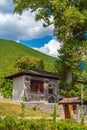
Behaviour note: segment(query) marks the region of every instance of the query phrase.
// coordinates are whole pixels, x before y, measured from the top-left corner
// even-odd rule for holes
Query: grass
[[[2,76],[3,77],[8,75],[11,74],[15,73],[15,70],[14,65],[17,59],[24,56],[30,56],[37,57],[43,59],[43,60],[45,64],[45,70],[53,72],[54,70],[54,63],[56,59],[57,58],[54,58],[45,54],[42,53],[38,51],[23,45],[19,43],[13,41],[0,39],[0,76]]]
[[[19,115],[20,117],[22,112],[21,108],[21,104],[16,102],[5,100],[0,100],[0,115],[1,117],[6,116],[13,115],[14,117],[14,115],[18,117]],[[28,108],[24,108],[24,116],[27,117],[41,117],[46,118],[44,117],[48,117],[51,115],[49,113],[38,111],[40,110],[35,110]]]

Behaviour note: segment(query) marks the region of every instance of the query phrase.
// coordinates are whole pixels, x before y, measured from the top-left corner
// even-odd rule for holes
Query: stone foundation
[[[36,101],[32,102],[24,102],[25,106],[29,108],[36,109],[40,110],[44,112],[53,113],[54,109],[54,103],[50,103],[43,101]],[[56,104],[56,109],[57,113],[61,119],[64,119],[65,118],[64,113],[63,105],[60,105]]]

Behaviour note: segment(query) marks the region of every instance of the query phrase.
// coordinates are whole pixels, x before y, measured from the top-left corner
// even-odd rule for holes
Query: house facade
[[[20,101],[23,100],[27,102],[32,101],[46,101],[50,103],[58,102],[60,98],[60,96],[58,94],[60,81],[60,77],[55,73],[48,72],[44,71],[41,71],[29,69],[9,76],[6,78],[13,80],[13,95],[12,99],[16,101]]]

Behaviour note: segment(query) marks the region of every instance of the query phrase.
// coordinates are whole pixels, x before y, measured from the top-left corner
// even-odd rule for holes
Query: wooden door
[[[71,118],[72,116],[72,105],[65,105],[65,118]]]

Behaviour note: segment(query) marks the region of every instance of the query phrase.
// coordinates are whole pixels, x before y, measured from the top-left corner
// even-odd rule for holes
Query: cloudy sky
[[[58,55],[57,51],[60,47],[60,43],[55,40],[53,36],[53,29],[54,29],[53,25],[49,26],[50,27],[44,28],[42,25],[42,21],[40,21],[36,22],[34,18],[35,18],[35,14],[30,12],[31,11],[25,11],[21,16],[17,14],[14,14],[13,11],[15,5],[13,4],[13,0],[0,0],[0,39],[7,39],[16,41],[20,42],[25,45],[28,46],[29,46],[43,52],[52,56],[56,56]]]

